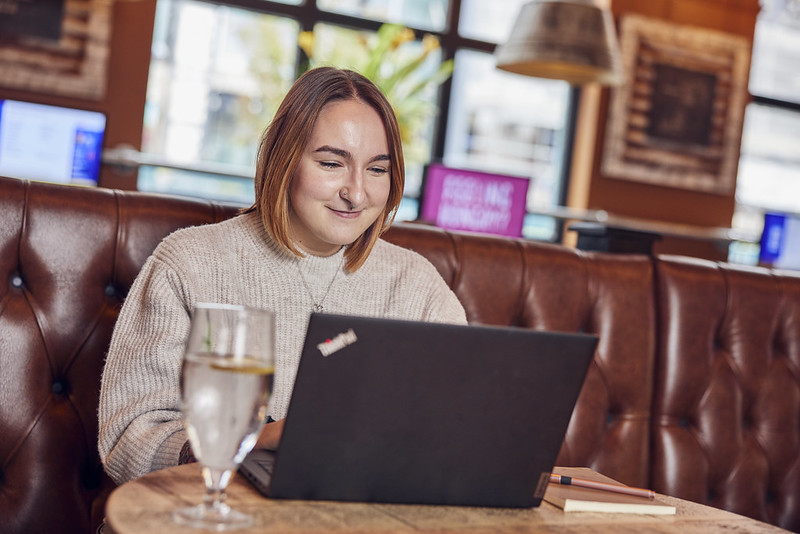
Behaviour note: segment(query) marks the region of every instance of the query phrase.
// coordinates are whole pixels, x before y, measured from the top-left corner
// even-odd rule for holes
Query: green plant
[[[424,140],[424,133],[437,109],[434,90],[451,76],[454,65],[452,58],[440,63],[438,58],[441,48],[438,38],[430,34],[424,35],[421,41],[415,41],[414,32],[405,26],[394,24],[383,24],[375,34],[338,29],[327,26],[318,26],[314,32],[302,32],[297,42],[307,57],[306,69],[324,65],[329,65],[356,70],[376,84],[386,96],[397,115],[407,163],[426,163],[429,158],[428,145]]]

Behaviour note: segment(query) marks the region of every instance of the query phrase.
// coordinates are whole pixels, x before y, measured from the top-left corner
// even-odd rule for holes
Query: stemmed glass
[[[233,305],[202,303],[196,306],[192,313],[190,333],[185,348],[181,378],[182,412],[193,453],[201,465],[206,491],[204,500],[200,505],[174,510],[173,518],[177,523],[218,531],[242,528],[252,524],[252,516],[231,509],[225,502],[225,491],[236,469],[255,444],[265,419],[274,370],[274,315],[268,311]]]

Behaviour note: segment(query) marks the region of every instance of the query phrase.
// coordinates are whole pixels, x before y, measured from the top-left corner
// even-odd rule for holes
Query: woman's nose
[[[365,201],[366,196],[363,177],[357,172],[353,172],[346,184],[344,190],[346,190],[346,200],[355,208],[362,206]]]

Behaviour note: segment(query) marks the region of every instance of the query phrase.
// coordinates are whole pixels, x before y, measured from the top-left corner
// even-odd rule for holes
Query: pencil
[[[655,491],[648,489],[638,488],[589,480],[550,473],[550,483],[565,485],[570,485],[587,488],[631,495],[651,499],[655,499]]]

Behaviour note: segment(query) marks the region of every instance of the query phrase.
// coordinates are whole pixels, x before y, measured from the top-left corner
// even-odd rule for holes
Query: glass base
[[[178,509],[173,511],[172,516],[174,522],[196,528],[218,531],[223,531],[234,530],[248,527],[252,525],[253,521],[252,517],[246,514],[232,510],[229,506],[222,504],[215,506],[208,506],[202,504],[194,506]]]

